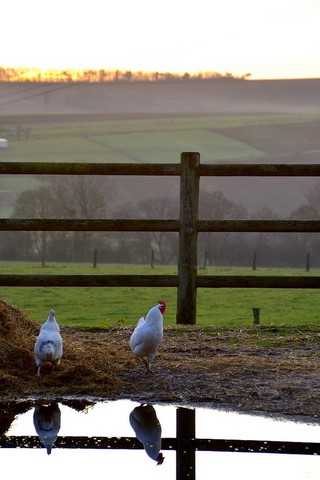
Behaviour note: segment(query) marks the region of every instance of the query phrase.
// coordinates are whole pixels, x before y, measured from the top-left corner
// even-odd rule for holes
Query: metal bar
[[[273,176],[320,176],[320,164],[244,164],[200,164],[199,171],[200,176]]]
[[[0,286],[4,287],[93,287],[177,287],[179,282],[177,275],[70,275],[42,275],[4,274],[0,276]]]
[[[180,224],[179,220],[145,219],[76,219],[72,220],[68,219],[17,219],[5,218],[0,220],[0,231],[136,231],[142,231],[146,232],[155,231],[178,232],[180,228]]]
[[[149,175],[180,176],[180,164],[151,164],[117,163],[63,163],[59,162],[55,163],[43,162],[0,162],[0,174],[41,175],[39,174],[50,175]]]

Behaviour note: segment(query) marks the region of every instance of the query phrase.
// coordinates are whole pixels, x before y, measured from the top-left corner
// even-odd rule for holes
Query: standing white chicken
[[[145,318],[144,317],[140,318],[137,325],[130,338],[130,346],[133,354],[143,362],[147,369],[147,372],[152,372],[150,366],[156,355],[160,344],[163,338],[163,315],[166,309],[166,305],[164,301],[159,301],[159,304],[150,309]]]
[[[50,310],[49,315],[46,321],[41,328],[34,347],[34,355],[37,371],[37,376],[40,377],[40,372],[41,366],[43,362],[49,362],[54,365],[56,365],[60,363],[62,356],[62,338],[60,334],[60,329],[55,317],[55,313],[54,310]]]
[[[138,440],[142,443],[148,456],[157,462],[157,465],[162,464],[164,460],[164,455],[160,452],[161,448],[161,434],[162,430],[153,405],[143,404],[134,409],[130,414],[129,419],[130,424],[134,431]]]

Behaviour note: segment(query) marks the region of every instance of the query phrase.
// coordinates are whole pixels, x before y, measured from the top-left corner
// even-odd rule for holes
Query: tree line
[[[44,267],[46,262],[60,261],[65,262],[91,262],[95,256],[95,262],[125,263],[158,265],[177,264],[178,256],[178,233],[157,232],[1,232],[0,260],[40,261]],[[38,189],[24,191],[16,199],[12,218],[48,218],[75,219],[132,218],[179,219],[179,206],[175,200],[167,197],[141,200],[136,204],[128,203],[115,208],[116,187],[110,178],[94,176],[75,176],[57,177],[51,176],[46,178]],[[210,266],[260,266],[301,267],[305,265],[306,257],[311,258],[311,266],[320,267],[320,260],[317,255],[320,250],[320,237],[314,233],[267,233],[200,232],[198,239],[198,268]],[[229,199],[220,191],[201,192],[199,206],[199,219],[249,219],[274,220],[278,219],[277,213],[268,208],[262,208],[250,216],[244,205],[239,205]],[[302,220],[320,220],[320,184],[316,184],[310,191],[303,205],[291,212],[289,219]]]
[[[237,80],[245,80],[252,75],[248,73],[238,77],[229,72],[223,74],[218,72],[208,71],[191,74],[187,72],[182,73],[162,72],[154,71],[150,72],[125,70],[89,69],[47,70],[25,67],[0,67],[0,82],[28,82],[41,83],[45,82],[54,83],[86,82],[93,83],[122,82],[139,82],[180,81],[230,79]]]

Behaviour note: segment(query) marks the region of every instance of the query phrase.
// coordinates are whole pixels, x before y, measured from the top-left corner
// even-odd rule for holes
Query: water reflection
[[[48,456],[51,454],[52,447],[56,440],[60,429],[61,421],[61,412],[57,402],[53,402],[47,405],[40,403],[42,402],[37,401],[34,409],[33,420],[34,426],[40,440],[46,448]]]
[[[93,467],[96,471],[117,472],[116,479],[149,480],[151,476],[155,480],[206,480],[218,475],[219,480],[234,478],[241,480],[280,478],[320,480],[320,421],[316,419],[312,424],[295,422],[290,419],[276,419],[208,409],[142,404],[125,400],[114,402],[67,401],[62,399],[58,402],[19,402],[11,404],[0,403],[0,461],[3,471],[9,467],[13,478],[23,476],[24,480],[34,480],[34,464],[39,471],[46,471],[46,480],[56,480],[56,466],[79,480],[86,480],[92,475]],[[156,468],[156,462],[161,463],[159,455],[166,457],[160,468]],[[50,457],[43,454],[52,450]]]
[[[148,456],[153,460],[157,461],[157,465],[163,464],[164,458],[163,454],[160,452],[161,448],[161,426],[157,417],[155,409],[152,405],[142,404],[139,406],[134,408],[130,414],[129,419],[131,425],[138,439],[142,444]]]

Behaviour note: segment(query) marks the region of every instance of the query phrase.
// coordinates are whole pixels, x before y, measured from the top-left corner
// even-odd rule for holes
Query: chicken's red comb
[[[164,314],[166,310],[166,304],[163,300],[159,300],[158,302],[160,306],[160,311]]]

